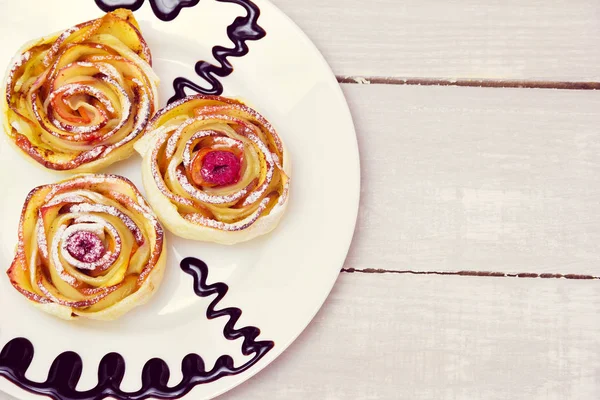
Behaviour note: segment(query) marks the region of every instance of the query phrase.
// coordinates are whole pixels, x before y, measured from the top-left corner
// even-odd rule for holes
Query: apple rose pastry
[[[101,320],[115,319],[136,306],[145,303],[157,288],[162,280],[166,258],[165,240],[162,227],[136,187],[128,179],[114,175],[83,174],[55,184],[40,186],[29,193],[22,211],[16,255],[8,273],[12,285],[36,306],[45,311],[65,319],[71,319],[78,316]]]
[[[195,95],[171,104],[157,113],[150,123],[147,132],[134,148],[143,156],[142,176],[148,199],[166,227],[175,234],[184,238],[230,244],[248,240],[271,231],[278,223],[286,207],[288,196],[290,160],[282,142],[269,122],[254,110],[235,100],[217,96]]]
[[[0,102],[4,116],[4,128],[11,141],[24,153],[47,168],[55,170],[69,170],[75,172],[92,172],[132,155],[134,141],[138,139],[158,106],[157,85],[159,80],[151,68],[151,53],[132,14],[129,10],[117,10],[101,18],[80,24],[63,32],[31,42],[19,51],[8,71],[3,98]]]

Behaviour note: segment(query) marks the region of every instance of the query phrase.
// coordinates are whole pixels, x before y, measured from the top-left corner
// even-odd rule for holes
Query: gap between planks
[[[594,92],[584,90],[556,91],[522,90],[518,96],[511,90],[467,90],[456,88],[410,86],[398,93],[391,84],[367,86],[348,84],[343,88],[352,109],[363,111],[355,114],[363,167],[378,167],[384,174],[376,174],[374,169],[363,168],[363,187],[361,205],[354,244],[342,272],[375,275],[384,273],[519,278],[560,278],[568,280],[599,280],[596,248],[586,245],[596,236],[591,223],[598,214],[595,189],[588,179],[593,176],[597,166],[597,113],[593,110],[598,98]],[[396,132],[388,126],[403,127],[403,142],[396,140]],[[408,107],[385,107],[393,102],[405,104],[404,99],[409,99]],[[401,207],[392,208],[396,198],[406,198]],[[412,227],[401,232],[394,228],[399,225]],[[382,242],[390,251],[380,252]],[[488,271],[464,271],[464,267]],[[387,161],[389,169],[377,163]],[[392,248],[401,239],[404,244]],[[383,212],[388,207],[395,213]]]
[[[384,77],[378,76],[336,76],[339,83],[354,84],[373,84],[396,85],[446,86],[473,87],[508,88],[525,88],[548,89],[579,90],[596,90],[600,89],[600,82],[565,82],[534,80],[506,80],[484,79],[441,79],[419,78]]]
[[[349,268],[342,268],[340,272],[345,273],[381,274],[399,274],[422,275],[462,276],[479,277],[491,277],[514,278],[532,278],[553,279],[557,279],[561,278],[565,279],[582,280],[596,280],[600,279],[600,276],[596,276],[579,274],[542,273],[509,273],[486,271],[470,271],[466,270],[460,271],[425,271],[403,270],[393,270],[370,268],[363,269]]]

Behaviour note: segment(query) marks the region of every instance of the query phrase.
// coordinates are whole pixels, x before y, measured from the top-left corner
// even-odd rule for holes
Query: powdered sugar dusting
[[[234,100],[213,96],[198,95],[173,103],[154,117],[151,123],[155,129],[161,127],[153,125],[165,114],[179,107],[185,107],[180,115],[185,115],[190,112],[189,103],[199,100],[221,101],[226,104],[200,105],[194,112],[195,117],[190,117],[176,127],[174,133],[163,138],[161,143],[167,142],[163,153],[168,163],[168,171],[174,172],[176,180],[181,188],[168,188],[162,175],[158,160],[162,144],[156,142],[154,152],[148,153],[152,158],[151,171],[159,190],[174,203],[182,203],[179,196],[171,190],[182,190],[193,199],[205,204],[223,205],[236,204],[236,207],[247,207],[259,203],[253,214],[241,221],[230,223],[220,221],[218,215],[211,219],[203,213],[186,213],[181,216],[197,224],[223,230],[240,230],[248,227],[265,212],[273,197],[266,194],[277,174],[281,174],[280,183],[281,187],[270,192],[277,197],[277,204],[282,204],[287,200],[289,180],[282,169],[279,155],[274,150],[274,146],[283,157],[283,146],[271,124],[256,111]],[[254,177],[251,184],[245,188],[232,194],[221,196],[207,193],[189,181],[189,175],[195,151],[194,147],[199,139],[208,136],[215,136],[213,143],[214,149],[225,149],[214,145],[219,144],[231,148],[235,147],[243,151],[252,146],[258,152],[266,167],[259,176]],[[248,139],[251,145],[229,136],[226,131],[214,134],[212,130],[198,130],[185,143],[181,143],[181,137],[189,126],[199,121],[206,121],[207,124],[220,123],[228,124],[240,135]],[[173,166],[170,160],[183,145],[182,166]],[[161,121],[161,125],[168,125],[170,121]],[[257,180],[262,177],[261,182],[255,187]],[[180,118],[174,110],[175,118]]]
[[[183,164],[188,171],[191,163],[191,159],[192,147],[196,141],[202,138],[212,136],[216,136],[220,133],[210,130],[205,131],[201,131],[194,134],[185,144],[185,148],[183,154]]]
[[[116,217],[120,219],[132,233],[134,235],[135,239],[139,246],[143,245],[144,239],[142,232],[132,219],[128,216],[116,208],[115,207],[101,204],[80,203],[69,207],[69,212],[76,213],[88,213],[92,212],[105,213]]]
[[[124,138],[116,143],[108,147],[106,151],[105,150],[105,155],[114,149],[120,147],[126,143],[137,137],[143,130],[147,124],[150,117],[151,109],[151,105],[150,100],[146,92],[144,91],[140,102],[138,106],[137,113],[137,120],[135,125],[131,132]],[[130,101],[127,109],[128,113],[131,113],[131,103]]]
[[[110,55],[101,57],[94,55],[95,49],[111,52],[111,46],[100,43],[87,43],[97,37],[86,35],[74,37],[77,32],[88,27],[93,30],[102,26],[104,19],[98,19],[69,28],[53,38],[43,38],[15,59],[7,78],[6,100],[25,124],[25,116],[31,113],[35,116],[33,132],[21,132],[24,136],[17,144],[34,159],[48,168],[58,170],[75,169],[100,157],[104,157],[140,136],[151,117],[153,110],[155,87],[150,75],[152,70],[141,68],[126,57]],[[103,105],[92,112],[92,122],[84,114],[69,116],[70,111],[61,104],[57,115],[52,103],[59,96],[65,98],[83,94],[93,97]],[[35,83],[31,85],[31,79],[26,80],[27,93],[21,93],[21,87],[13,88],[14,79],[24,64],[43,56],[42,64],[46,67],[39,76],[33,76]],[[61,68],[62,74],[57,72],[57,61],[64,51],[75,46],[87,47],[87,61],[76,60]],[[119,96],[120,104],[112,104],[104,89],[93,85],[96,78],[110,85]],[[30,96],[29,100],[39,96],[44,96],[44,108],[36,101],[14,101],[12,105],[10,100],[17,96],[21,99]],[[102,132],[112,116],[120,112],[121,120],[112,124],[111,132]],[[122,72],[119,64],[111,65],[111,59],[130,63],[135,72],[124,67]],[[136,97],[130,96],[131,91],[120,84],[133,86]],[[70,82],[56,89],[56,82]],[[82,82],[72,82],[77,75],[81,76]],[[46,76],[58,81],[44,82]],[[97,36],[99,39],[110,34],[110,30],[104,35]],[[68,69],[76,66],[90,69]],[[132,111],[134,101],[136,107],[135,116]],[[123,131],[126,125],[133,128]],[[74,142],[79,150],[74,152]],[[20,126],[15,120],[12,125]],[[17,108],[30,108],[21,111]],[[48,138],[47,134],[57,138]]]
[[[38,248],[44,259],[48,259],[48,255],[49,256],[45,230],[42,217],[41,212],[38,212],[38,218],[36,224],[36,240],[38,244]]]
[[[81,27],[75,26],[68,29],[61,33],[61,34],[56,40],[53,44],[51,48],[46,55],[43,62],[46,66],[50,64],[52,59],[54,58],[60,47],[67,38],[72,34],[80,29]]]
[[[118,232],[114,226],[98,216],[90,215],[84,215],[75,218],[72,225],[63,231],[60,238],[61,243],[61,255],[69,264],[76,268],[84,270],[98,270],[103,271],[109,269],[117,259],[121,252],[122,240]],[[104,236],[104,230],[108,231],[113,240],[114,246],[113,251],[105,251],[100,257],[93,260],[81,260],[75,257],[68,248],[69,238],[80,232],[90,232],[96,235],[100,235]]]
[[[267,170],[265,180],[260,187],[253,192],[244,200],[243,204],[244,206],[249,205],[254,203],[263,196],[273,178],[274,170],[274,165],[272,155],[267,147],[256,135],[251,134],[247,137],[258,147],[265,157],[265,161],[267,165]]]
[[[112,104],[106,95],[100,90],[94,86],[86,85],[79,83],[71,83],[63,86],[50,94],[46,102],[50,102],[58,95],[62,95],[66,97],[72,96],[76,94],[87,94],[94,97],[104,105],[109,112],[114,113],[115,110]]]
[[[10,281],[18,291],[31,300],[42,303],[52,302],[78,309],[84,309],[97,302],[122,286],[123,281],[109,287],[95,286],[96,275],[114,266],[122,251],[122,238],[117,230],[101,213],[107,213],[121,219],[137,240],[139,246],[145,244],[140,239],[146,240],[142,231],[136,232],[137,227],[130,217],[109,205],[87,203],[87,201],[102,201],[104,196],[112,201],[116,200],[129,210],[148,220],[155,231],[146,264],[138,278],[140,284],[148,277],[161,256],[164,232],[149,207],[133,184],[126,179],[115,175],[88,175],[81,176],[56,184],[38,187],[28,194],[19,229],[19,240],[15,262],[19,261],[23,267],[28,269],[27,275],[32,286],[38,287],[42,295],[38,295],[24,288],[17,278]],[[26,213],[31,201],[35,201],[37,219],[33,228],[37,249],[34,254],[41,254],[28,260],[24,255],[24,240],[31,232],[24,234],[23,230],[30,226],[25,224]],[[43,218],[53,214],[44,214],[64,205],[68,207],[55,217],[60,219],[60,226],[56,227],[52,238],[47,238]],[[53,279],[60,279],[85,296],[84,300],[72,300],[70,295],[60,292]],[[89,277],[90,281],[80,281],[77,274],[67,272],[70,267],[85,271],[93,272]],[[40,190],[44,191],[45,202],[35,196]],[[57,274],[48,274],[45,268],[52,268]],[[123,258],[123,262],[129,262],[133,254]],[[100,185],[100,191],[95,191],[92,185]],[[125,195],[131,190],[135,192],[133,196]],[[100,279],[97,284],[101,284],[105,280]],[[51,246],[46,245],[51,240]]]
[[[189,221],[203,226],[226,231],[239,231],[247,228],[256,222],[268,205],[270,200],[269,198],[264,198],[261,202],[256,211],[251,215],[242,221],[235,223],[227,223],[207,218],[200,214],[188,214],[183,217]]]
[[[32,55],[30,51],[27,51],[19,57],[15,61],[12,68],[7,77],[6,84],[6,99],[8,104],[10,104],[12,95],[12,86],[14,78],[14,75],[19,68],[26,62],[30,60],[31,56]]]
[[[176,172],[176,176],[178,181],[182,187],[188,194],[196,199],[205,203],[214,204],[222,204],[231,203],[236,201],[244,197],[248,192],[248,187],[241,190],[235,193],[228,195],[224,196],[210,195],[197,189],[194,185],[191,184],[185,175],[178,169]]]
[[[51,246],[51,256],[54,267],[57,272],[60,276],[62,280],[68,283],[72,286],[76,284],[77,280],[73,276],[69,274],[65,271],[59,256],[59,244],[65,231],[67,227],[63,225],[58,228],[58,229],[52,241]]]
[[[178,142],[183,132],[183,130],[196,121],[195,119],[188,119],[179,126],[175,131],[168,139],[167,144],[165,150],[165,154],[168,159],[172,158],[175,153]]]
[[[106,249],[100,238],[92,232],[84,230],[82,230],[73,234],[66,239],[65,244],[66,249],[70,255],[86,264],[96,261],[104,255],[106,251]]]
[[[151,169],[151,173],[153,177],[157,187],[161,193],[167,197],[172,201],[180,204],[193,207],[194,203],[192,200],[179,196],[171,192],[166,186],[162,177],[160,173],[157,159],[159,151],[162,145],[168,136],[165,132],[162,136],[157,139],[155,147],[152,152]]]

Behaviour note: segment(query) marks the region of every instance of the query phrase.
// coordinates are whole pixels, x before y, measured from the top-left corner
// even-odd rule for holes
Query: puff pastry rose
[[[184,238],[230,244],[248,240],[273,230],[278,223],[284,211],[288,200],[290,159],[279,136],[269,122],[254,110],[236,100],[217,96],[195,95],[174,103],[157,113],[148,126],[148,131],[135,147],[143,157],[142,174],[148,200],[166,227],[175,234]]]
[[[114,175],[83,174],[61,182],[37,187],[29,193],[22,211],[16,255],[8,273],[12,285],[37,307],[58,317],[70,319],[78,316],[101,320],[115,319],[136,306],[145,303],[157,288],[162,280],[166,258],[165,240],[162,227],[136,187],[128,179]]]
[[[4,118],[4,129],[10,140],[24,153],[48,169],[76,172],[93,172],[117,161],[129,157],[133,152],[133,144],[141,135],[149,120],[158,108],[157,84],[159,80],[151,67],[151,54],[132,13],[127,10],[118,10],[98,19],[83,23],[59,33],[30,42],[20,50],[9,68],[4,85],[5,94],[0,101]]]

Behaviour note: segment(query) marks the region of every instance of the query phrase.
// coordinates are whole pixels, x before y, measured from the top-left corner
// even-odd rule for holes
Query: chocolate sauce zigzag
[[[205,61],[198,61],[195,66],[196,73],[210,84],[209,88],[202,87],[186,78],[179,77],[174,80],[173,85],[175,91],[175,95],[169,99],[168,104],[186,97],[185,89],[187,88],[200,94],[215,95],[221,95],[223,92],[223,86],[217,77],[225,77],[229,75],[234,71],[233,67],[227,58],[230,57],[240,57],[244,56],[248,53],[249,49],[245,42],[250,40],[254,41],[259,40],[266,36],[266,32],[257,22],[260,15],[260,9],[251,0],[215,0],[221,2],[234,3],[243,7],[246,11],[247,15],[237,17],[232,24],[227,27],[227,35],[234,45],[233,49],[221,46],[214,46],[212,50],[213,56],[220,65],[216,66]]]
[[[266,37],[266,32],[258,23],[260,8],[250,0],[215,0],[217,1],[238,4],[246,10],[246,15],[237,17],[227,28],[227,35],[234,45],[232,49],[222,46],[214,46],[211,53],[220,65],[214,65],[204,61],[198,61],[195,66],[195,73],[205,80],[211,86],[206,88],[199,85],[184,77],[176,77],[173,83],[175,94],[169,99],[168,104],[186,97],[185,88],[201,94],[218,95],[223,94],[223,86],[218,78],[228,76],[235,70],[227,58],[245,56],[249,50],[246,41],[255,41]],[[174,0],[178,3],[174,7],[168,6],[161,0],[150,0],[155,15],[163,21],[170,21],[176,18],[183,7],[192,7],[198,4],[200,0]],[[95,0],[96,4],[104,11],[112,11],[118,8],[125,8],[135,11],[141,7],[145,0]]]
[[[207,284],[208,267],[204,262],[196,258],[188,257],[181,261],[181,269],[193,277],[195,295],[201,297],[216,296],[207,308],[206,315],[209,320],[225,316],[230,317],[223,330],[224,337],[229,340],[234,340],[240,337],[244,338],[241,350],[244,355],[255,354],[252,358],[238,367],[234,367],[234,361],[229,355],[223,355],[218,358],[212,370],[206,372],[203,359],[198,354],[188,354],[182,361],[183,380],[173,388],[168,386],[170,371],[165,361],[159,358],[150,359],[142,369],[142,386],[137,392],[126,392],[120,389],[125,372],[126,362],[119,353],[107,353],[99,363],[97,387],[86,391],[77,391],[76,386],[80,379],[83,366],[81,357],[76,353],[71,351],[65,352],[56,357],[49,370],[46,382],[37,382],[29,380],[25,375],[33,359],[35,346],[26,338],[16,338],[7,343],[0,353],[0,375],[29,392],[50,397],[57,400],[97,400],[109,397],[125,400],[142,400],[150,397],[164,399],[174,399],[185,395],[197,385],[212,382],[226,376],[239,374],[249,369],[267,354],[275,345],[273,341],[256,341],[261,329],[253,326],[248,326],[238,329],[234,327],[243,312],[238,308],[232,307],[216,310],[216,306],[225,296],[229,287],[224,283]]]
[[[160,19],[164,21],[170,21],[176,18],[183,8],[196,6],[200,0],[174,0],[176,5],[171,5],[165,2],[165,0],[150,0],[151,7],[155,15]],[[119,8],[126,8],[132,11],[136,11],[144,4],[145,0],[95,0],[95,2],[99,8],[106,12],[114,11]]]

